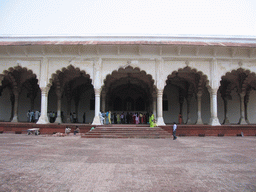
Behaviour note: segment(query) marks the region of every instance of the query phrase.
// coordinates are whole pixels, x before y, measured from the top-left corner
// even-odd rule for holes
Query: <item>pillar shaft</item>
[[[211,102],[210,100],[211,106],[211,114],[210,125],[217,126],[215,125],[220,125],[219,120],[217,116],[217,89],[214,89],[210,91],[210,98]]]
[[[106,96],[105,92],[103,93],[102,94],[102,112],[105,113],[106,109]]]
[[[48,93],[49,89],[48,87],[45,87],[41,88],[41,115],[37,123],[38,124],[48,124],[49,122],[47,114],[48,102]]]
[[[240,98],[240,117],[239,124],[247,124],[247,122],[245,120],[245,111],[244,100],[245,94],[243,93],[241,93],[239,94]]]
[[[223,98],[224,104],[224,119],[223,124],[229,124],[230,123],[228,117],[228,101],[227,97],[225,97]]]
[[[196,125],[197,124],[203,124],[201,116],[201,103],[202,91],[199,91],[197,94],[198,108],[198,117]]]
[[[61,114],[61,94],[59,90],[57,93],[57,117],[55,121],[55,123],[62,123]]]
[[[14,98],[15,96],[14,103],[14,115],[11,122],[18,122],[18,103],[19,95],[18,91],[14,91]]]
[[[163,106],[162,108],[163,104],[162,105],[163,101],[163,90],[158,90],[157,95],[157,123],[158,127],[160,125],[165,125],[163,118]]]
[[[157,100],[156,93],[153,93],[153,99],[152,110],[154,111],[152,111],[155,117],[157,117],[156,114],[156,108]]]
[[[188,95],[187,100],[187,124],[192,124],[190,114],[190,106],[192,95]]]
[[[101,125],[100,116],[99,117],[100,109],[100,89],[95,89],[95,114],[94,119],[92,124],[95,125]]]

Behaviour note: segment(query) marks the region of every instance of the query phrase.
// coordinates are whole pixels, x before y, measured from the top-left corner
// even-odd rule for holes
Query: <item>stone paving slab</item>
[[[13,191],[103,191],[109,191],[114,192],[125,191],[256,191],[256,137],[180,137],[176,140],[166,139],[85,139],[78,136],[64,137],[49,137],[28,135],[0,134],[0,192]]]

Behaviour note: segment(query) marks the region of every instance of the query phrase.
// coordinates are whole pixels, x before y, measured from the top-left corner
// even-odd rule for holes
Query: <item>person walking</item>
[[[177,126],[175,122],[174,121],[173,128],[173,140],[176,140],[177,139],[176,132]]]

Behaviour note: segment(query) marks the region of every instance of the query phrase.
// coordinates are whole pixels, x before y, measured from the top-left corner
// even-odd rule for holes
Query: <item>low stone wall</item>
[[[89,131],[93,126],[94,125],[80,124],[44,124],[26,123],[15,123],[7,122],[9,123],[4,122],[6,123],[0,123],[0,133],[10,133],[23,134],[27,133],[27,129],[36,128],[40,128],[40,133],[43,134],[54,134],[59,132],[61,133],[65,133],[65,129],[67,125],[71,130],[72,134],[74,132],[76,125],[79,127],[80,131],[80,133],[85,133]]]
[[[256,136],[256,125],[223,125],[219,126],[201,125],[177,125],[177,129],[176,134],[178,136],[239,136],[243,135],[246,136]],[[172,125],[168,125],[166,126],[162,126],[160,127],[172,134]]]

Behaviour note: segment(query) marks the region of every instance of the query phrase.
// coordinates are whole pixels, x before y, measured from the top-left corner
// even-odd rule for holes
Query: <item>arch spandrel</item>
[[[91,82],[91,76],[84,71],[77,67],[76,68],[72,65],[70,65],[66,67],[62,67],[62,68],[57,70],[53,73],[51,75],[51,79],[50,77],[49,82],[47,86],[50,87],[53,85],[53,81],[54,82],[58,84],[63,87],[65,84],[75,78],[82,76],[88,78]],[[60,74],[65,74],[64,76]]]
[[[86,73],[86,74],[90,75],[91,78],[93,78],[93,61],[80,61],[72,60],[74,61],[65,60],[49,59],[48,77],[48,83],[52,84],[51,83],[52,76],[54,73],[55,75],[57,71],[62,71],[62,69],[67,68],[70,66],[74,66],[72,67],[79,69],[81,71],[85,71]]]
[[[104,85],[104,81],[106,80],[107,76],[112,74],[113,71],[118,71],[119,69],[123,69],[129,66],[135,69],[136,68],[137,68],[142,71],[143,71],[147,74],[152,76],[152,78],[154,81],[154,85],[156,85],[156,67],[155,62],[154,60],[150,61],[141,61],[133,60],[129,61],[125,60],[119,61],[109,61],[103,60],[102,71],[102,76],[101,74],[102,81],[102,85]]]
[[[226,87],[232,89],[236,88],[238,92],[239,93],[248,91],[252,89],[256,89],[256,76],[255,72],[251,72],[253,71],[241,67],[237,69],[233,69],[232,71],[225,73],[225,75],[221,76],[221,80],[224,81],[225,81],[230,84],[232,83],[234,85]]]
[[[142,70],[138,67],[133,68],[133,67],[129,65],[125,67],[126,68],[121,67],[117,70],[112,71],[112,73],[107,75],[105,79],[103,80],[104,84],[103,84],[102,88],[110,85],[106,85],[106,82],[112,82],[117,81],[121,79],[129,77],[129,74],[137,74],[135,78],[142,82],[144,81],[148,83],[150,88],[151,85],[152,87],[152,89],[156,89],[155,82],[150,74],[147,74],[146,71]],[[153,90],[150,91],[153,92]],[[123,76],[126,75],[128,76]],[[133,78],[132,76],[131,78]]]
[[[8,76],[8,77],[13,85],[16,86],[20,86],[25,82],[30,79],[33,78],[37,79],[37,75],[31,70],[26,68],[27,67],[16,66],[15,67],[11,67],[6,70],[4,70],[0,76],[0,81],[1,79],[0,85],[2,84],[2,80],[6,77]]]
[[[180,60],[176,61],[174,60],[172,61],[164,61],[164,67],[163,76],[162,78],[166,80],[167,79],[169,75],[176,71],[182,70],[183,68],[188,67],[191,69],[196,70],[194,71],[200,72],[205,75],[206,75],[208,82],[210,79],[210,62],[208,61],[192,61]],[[164,86],[166,86],[166,81],[164,82]]]
[[[33,75],[34,74],[39,81],[40,79],[40,61],[32,61],[14,60],[11,60],[7,61],[0,61],[0,81],[2,77],[3,79],[4,77],[4,72],[10,70],[14,69],[18,67],[20,67],[26,69],[28,71],[32,71]]]
[[[218,73],[220,77],[221,79],[221,77],[227,75],[225,74],[234,70],[239,70],[237,69],[242,68],[246,70],[250,70],[252,72],[256,73],[256,61],[254,62],[248,62],[236,60],[237,61],[225,60],[219,60],[218,63]]]
[[[201,71],[196,70],[198,69],[193,68],[186,66],[188,67],[180,68],[179,69],[174,71],[166,77],[165,84],[166,87],[168,79],[175,77],[178,73],[183,73],[184,71],[188,73],[198,74],[198,82],[194,82],[198,84],[198,86],[203,87],[207,87],[209,89],[211,88],[209,84],[209,80],[207,75],[206,75]],[[183,78],[188,78],[192,83],[193,79],[189,79],[191,78],[188,76],[187,76]]]

